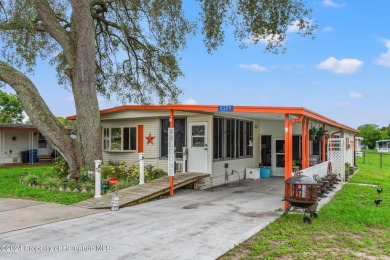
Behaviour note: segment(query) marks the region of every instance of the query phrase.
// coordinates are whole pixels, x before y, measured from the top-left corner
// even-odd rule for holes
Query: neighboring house
[[[376,148],[378,152],[390,152],[390,140],[380,140],[376,141]]]
[[[356,151],[355,149],[356,155],[357,157],[361,157],[363,156],[363,152],[361,151],[363,147],[362,142],[365,139],[362,137],[356,137]]]
[[[138,162],[140,153],[144,155],[145,165],[149,164],[167,170],[168,140],[168,127],[174,121],[174,131],[176,155],[176,167],[177,171],[208,173],[212,176],[203,183],[203,187],[214,186],[245,178],[246,168],[257,168],[261,166],[268,166],[271,170],[271,176],[280,176],[289,177],[292,173],[292,166],[304,169],[328,160],[328,153],[342,154],[342,157],[333,156],[331,160],[341,165],[344,175],[344,163],[348,162],[354,166],[354,138],[360,131],[344,125],[304,108],[296,107],[229,106],[203,105],[132,105],[117,107],[100,111],[101,119],[103,154],[103,162],[124,161],[130,164]],[[328,134],[309,140],[309,129],[317,127],[326,130]],[[183,147],[188,161],[183,163]],[[67,120],[74,120],[77,116],[70,116]]]
[[[52,146],[47,142],[44,136],[42,136],[34,125],[18,124],[0,124],[0,164],[2,165],[12,163],[35,163],[39,161],[51,161],[51,154],[53,150]]]

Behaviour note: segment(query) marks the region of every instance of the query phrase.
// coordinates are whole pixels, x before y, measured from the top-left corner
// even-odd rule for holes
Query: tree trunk
[[[0,61],[0,80],[11,86],[16,92],[19,98],[19,99],[31,121],[36,125],[38,129],[52,145],[54,145],[65,158],[68,161],[70,172],[73,176],[77,176],[80,170],[83,165],[81,147],[79,141],[70,139],[68,132],[51,112],[44,101],[33,83],[22,73],[18,71],[8,64],[4,62]]]
[[[74,62],[75,66],[72,70],[72,86],[76,108],[77,120],[76,118],[77,136],[80,140],[84,165],[93,169],[94,165],[94,160],[98,159],[102,159],[100,120],[100,116],[97,98],[95,80],[95,56],[96,52],[95,41],[95,31],[88,1],[72,0],[72,23],[71,28],[75,38],[74,45],[76,49]]]

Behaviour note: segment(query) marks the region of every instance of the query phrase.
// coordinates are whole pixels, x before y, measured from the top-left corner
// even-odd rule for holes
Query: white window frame
[[[102,139],[103,151],[108,152],[136,152],[137,150],[138,135],[138,131],[136,126],[111,126],[109,127],[103,127],[102,136],[103,134]],[[120,149],[116,150],[111,149],[112,147],[112,129],[121,129],[121,145]],[[124,145],[124,131],[125,127],[129,129],[129,148],[130,149],[126,150],[123,149]],[[131,138],[131,134],[133,128],[135,132],[135,138],[134,143],[132,143]],[[106,135],[107,133],[107,128],[108,130],[108,136]],[[131,149],[132,145],[134,149]]]

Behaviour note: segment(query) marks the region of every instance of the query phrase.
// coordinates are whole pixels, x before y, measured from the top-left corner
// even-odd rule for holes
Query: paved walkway
[[[165,176],[148,182],[142,185],[133,186],[128,188],[117,191],[120,199],[119,204],[120,208],[134,205],[142,203],[159,197],[170,192],[169,176]],[[75,206],[94,209],[110,209],[111,207],[112,193],[102,195],[102,198],[92,198],[75,204]],[[175,175],[174,180],[174,189],[175,189],[191,184],[196,185],[199,179],[204,178],[209,176],[209,174],[201,173],[180,173]]]
[[[77,218],[101,212],[104,210],[94,210],[71,206],[29,200],[15,199],[0,199],[0,233],[2,233],[41,225],[60,221],[64,220]]]
[[[283,207],[283,178],[273,178],[254,180],[246,180],[217,187],[209,190],[197,191],[186,189],[177,191],[174,197],[153,201],[130,207],[123,208],[118,211],[108,211],[86,216],[0,234],[1,259],[108,259],[154,259],[158,260],[171,259],[215,259],[240,243],[252,236],[280,216],[281,212],[277,210]],[[27,220],[33,216],[34,212],[24,213],[21,209],[14,209],[14,216]],[[54,210],[47,210],[46,215],[55,214]],[[77,207],[65,206],[69,210],[78,210]],[[320,201],[325,204],[332,196]],[[3,249],[8,245],[12,246],[9,251]],[[337,191],[342,187],[339,183]],[[8,211],[0,212],[0,216]],[[0,221],[6,219],[0,217]]]
[[[198,191],[187,189],[177,191],[174,197],[153,201],[130,207],[123,208],[118,211],[108,211],[80,218],[67,220],[22,230],[0,234],[0,245],[14,245],[20,252],[1,252],[1,259],[138,259],[156,259],[160,260],[169,259],[214,259],[223,254],[235,245],[244,241],[277,218],[281,214],[277,209],[283,207],[283,178],[270,178],[258,180],[246,180],[218,187],[210,190]]]

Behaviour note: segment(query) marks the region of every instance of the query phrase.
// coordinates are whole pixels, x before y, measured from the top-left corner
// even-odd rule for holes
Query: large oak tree
[[[210,53],[224,43],[224,28],[231,25],[234,29],[234,35],[244,48],[248,43],[256,43],[265,39],[268,43],[266,50],[276,52],[285,48],[284,41],[287,29],[292,25],[298,26],[302,35],[311,35],[315,28],[310,19],[310,10],[306,8],[304,0],[197,0],[200,6],[198,19],[194,21],[187,20],[181,0],[9,0],[0,0],[0,37],[3,47],[0,60],[0,81],[6,83],[15,90],[28,116],[50,143],[57,147],[67,160],[72,174],[77,174],[82,166],[92,166],[95,159],[102,157],[101,145],[100,118],[97,97],[98,93],[109,98],[113,93],[124,102],[143,103],[162,102],[175,102],[181,91],[174,85],[178,77],[184,76],[178,65],[180,51],[184,48],[189,37],[198,32],[198,27],[204,36],[204,44]],[[46,60],[57,69],[59,83],[68,87],[73,92],[77,118],[76,122],[77,138],[73,141],[42,99],[37,89],[27,75],[34,70],[37,60]]]

